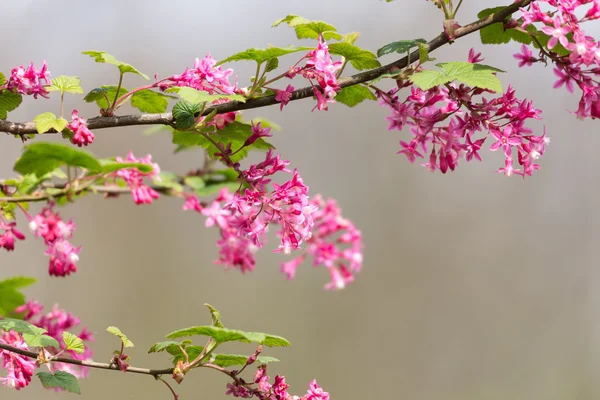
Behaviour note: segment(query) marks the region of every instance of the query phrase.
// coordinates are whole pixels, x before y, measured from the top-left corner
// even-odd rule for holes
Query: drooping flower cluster
[[[16,228],[16,222],[14,221],[9,222],[5,220],[1,213],[0,216],[0,231],[4,231],[0,235],[0,248],[4,248],[8,251],[14,250],[15,239],[24,240],[25,236]]]
[[[184,87],[191,87],[198,90],[207,92],[210,94],[233,94],[236,90],[236,85],[229,82],[229,78],[233,71],[232,69],[222,70],[220,66],[215,66],[216,62],[209,53],[202,59],[196,58],[194,64],[193,68],[187,68],[182,74],[170,76],[157,82],[158,87],[163,91],[173,86]]]
[[[148,165],[152,167],[152,171],[148,172],[142,172],[136,168],[126,168],[116,171],[112,176],[122,178],[130,189],[134,203],[137,204],[151,204],[154,199],[157,199],[161,196],[153,189],[144,183],[144,178],[153,178],[160,179],[160,169],[158,164],[152,162],[152,156],[148,154],[146,157],[140,158],[136,158],[132,152],[130,151],[125,159],[117,156],[116,160],[121,163],[140,163]]]
[[[411,163],[415,161],[416,157],[423,158],[429,151],[428,162],[422,165],[433,171],[439,170],[443,173],[455,169],[460,159],[464,156],[468,162],[473,159],[482,160],[479,151],[490,135],[495,141],[490,148],[493,152],[502,148],[505,160],[504,166],[496,171],[509,176],[515,174],[525,177],[540,168],[536,161],[543,154],[549,141],[545,134],[536,135],[524,124],[531,119],[540,119],[540,110],[534,108],[531,101],[518,99],[513,88],[509,86],[505,94],[491,99],[485,98],[484,94],[494,94],[493,92],[460,84],[452,83],[447,86],[437,86],[425,91],[413,86],[407,81],[399,81],[398,87],[387,93],[378,93],[382,103],[392,111],[392,115],[387,118],[389,122],[389,130],[409,128],[413,138],[407,142],[400,140],[401,150],[397,153],[404,154]],[[398,89],[410,86],[411,93],[404,101],[400,101],[397,95]],[[469,58],[470,62],[480,61],[480,55],[471,51]],[[517,161],[521,168],[515,168],[513,161]]]
[[[78,254],[82,248],[73,246],[69,241],[73,234],[75,229],[75,225],[71,218],[68,222],[63,221],[58,213],[54,211],[54,203],[50,202],[41,212],[30,219],[29,225],[35,236],[43,238],[47,248],[45,254],[50,257],[49,266],[49,274],[52,276],[65,276],[77,271],[76,263],[79,259]]]
[[[62,348],[45,347],[45,350],[51,355],[55,355],[61,352],[61,357],[67,355],[76,360],[91,360],[92,350],[84,343],[84,352],[79,354],[72,350],[64,350],[66,346],[62,336],[65,331],[76,334],[72,331],[80,325],[80,320],[76,317],[55,305],[51,311],[45,314],[42,313],[43,307],[41,304],[35,301],[28,301],[27,303],[17,308],[15,312],[20,313],[24,313],[24,320],[29,323],[46,330],[48,335],[57,340]],[[52,372],[59,370],[70,373],[79,378],[83,378],[87,377],[88,371],[87,367],[63,363],[51,362],[49,366]],[[83,327],[77,335],[83,342],[90,342],[94,340],[92,333]]]
[[[32,61],[26,69],[22,65],[12,69],[11,74],[5,86],[10,91],[26,95],[32,95],[37,99],[38,95],[47,98],[49,97],[49,93],[44,86],[51,84],[50,77],[50,73],[47,69],[47,65],[44,60],[41,68],[38,72]]]
[[[310,51],[305,57],[307,60],[305,67],[292,67],[286,76],[292,78],[299,74],[310,81],[317,101],[316,109],[321,110],[328,110],[328,103],[334,103],[334,98],[341,89],[337,82],[337,73],[344,63],[340,61],[333,62],[332,58],[329,52],[329,48],[322,36],[319,36],[318,46],[317,49]],[[278,93],[281,99],[286,99],[285,94]],[[318,87],[314,85],[313,80],[316,80]],[[287,97],[288,102],[290,97]]]
[[[262,400],[330,400],[330,394],[326,392],[317,384],[316,380],[311,381],[307,393],[303,396],[290,395],[287,391],[289,387],[285,380],[285,376],[276,375],[272,384],[269,382],[270,378],[267,374],[267,365],[260,365],[255,374],[253,382],[247,383],[242,379],[238,378],[235,382],[227,384],[227,389],[226,394],[234,397],[249,398],[255,397]]]
[[[294,278],[297,268],[309,255],[313,257],[313,265],[317,266],[321,265],[327,268],[331,277],[331,281],[325,285],[325,289],[341,289],[354,280],[353,274],[361,270],[363,257],[362,253],[363,245],[361,232],[356,228],[352,222],[342,217],[341,210],[334,199],[325,200],[318,194],[309,203],[318,210],[313,213],[314,226],[311,238],[307,241],[303,254],[289,261],[282,263],[281,271],[290,279]]]
[[[0,349],[0,358],[2,361],[1,365],[3,369],[7,370],[7,377],[0,377],[0,381],[2,385],[20,390],[28,385],[31,381],[36,365],[35,360],[6,350]],[[22,350],[29,350],[27,345],[23,340],[21,334],[13,331],[4,331],[0,329],[0,343],[12,346]]]
[[[77,110],[73,110],[72,115],[72,121],[66,127],[73,132],[73,136],[71,140],[72,143],[80,147],[85,146],[92,143],[95,137],[93,133],[87,128],[86,121],[80,117]]]
[[[553,87],[558,88],[564,85],[569,92],[573,92],[576,83],[582,93],[578,107],[574,114],[581,118],[600,118],[600,49],[599,42],[587,34],[582,28],[582,23],[595,20],[600,18],[600,3],[596,0],[573,0],[567,1],[545,0],[532,1],[528,9],[521,8],[522,17],[520,20],[522,29],[536,23],[542,23],[541,31],[550,37],[547,46],[550,52],[541,51],[539,57],[534,57],[532,51],[524,44],[520,53],[513,56],[519,60],[519,66],[529,66],[536,62],[547,62],[549,58],[555,65],[554,73],[558,78]],[[556,49],[559,44],[564,48],[562,53]],[[568,54],[563,56],[565,48]],[[542,12],[542,7],[548,10]]]

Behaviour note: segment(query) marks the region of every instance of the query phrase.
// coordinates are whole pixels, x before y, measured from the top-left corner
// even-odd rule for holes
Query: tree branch
[[[117,127],[139,125],[166,125],[174,127],[175,123],[171,113],[157,114],[128,115],[109,117],[95,117],[88,120],[87,125],[90,130]],[[519,9],[530,4],[532,0],[521,0],[507,6],[494,14],[459,28],[454,33],[456,39],[473,33],[494,23],[501,22]],[[411,54],[384,66],[370,70],[338,80],[339,87],[347,87],[370,81],[388,72],[392,67],[405,68],[408,64],[408,60],[419,60],[419,51],[415,50]],[[274,95],[248,99],[245,103],[234,101],[209,107],[204,111],[203,115],[207,115],[216,110],[218,114],[262,107],[279,104]],[[37,134],[35,122],[28,122],[22,123],[0,120],[0,131],[15,135],[30,134]],[[450,42],[446,34],[442,33],[427,43],[430,52]],[[298,100],[313,96],[312,86],[296,90],[292,93],[290,101]],[[54,130],[47,133],[56,133]]]
[[[54,357],[49,360],[55,362],[64,363],[100,369],[120,371],[118,367],[114,364],[100,363],[92,361],[78,360],[61,357]],[[161,375],[169,374],[173,374],[173,368],[157,369],[151,369],[134,367],[128,366],[126,372],[149,375],[153,376],[156,378]],[[10,352],[18,354],[34,359],[38,358],[39,353],[21,349],[5,344],[0,343],[0,348]]]

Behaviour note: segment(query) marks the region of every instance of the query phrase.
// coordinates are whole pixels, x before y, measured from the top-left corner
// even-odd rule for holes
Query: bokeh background
[[[219,308],[228,327],[276,333],[288,338],[294,347],[264,352],[282,359],[269,373],[285,373],[293,393],[302,394],[313,377],[336,399],[404,398],[413,400],[496,399],[550,400],[597,399],[600,394],[597,373],[600,362],[598,267],[595,254],[600,239],[598,199],[598,127],[593,121],[581,122],[566,111],[576,108],[578,97],[552,88],[553,71],[542,66],[519,70],[512,56],[520,46],[482,47],[474,34],[432,54],[439,61],[465,60],[471,45],[483,52],[486,63],[508,71],[501,77],[505,86],[512,82],[520,97],[533,99],[545,119],[533,127],[540,132],[544,123],[553,142],[541,162],[542,170],[527,180],[493,173],[503,162],[501,154],[485,152],[485,162],[462,163],[453,174],[433,174],[395,154],[407,132],[387,131],[386,110],[374,102],[351,109],[336,104],[327,112],[310,112],[314,103],[308,99],[291,103],[282,113],[277,106],[245,112],[245,117],[266,116],[284,127],[272,140],[284,158],[292,160],[313,192],[338,199],[344,213],[364,232],[365,267],[354,283],[341,292],[324,291],[328,272],[304,264],[294,281],[287,281],[277,268],[282,257],[270,251],[273,241],[260,253],[257,271],[244,275],[215,266],[217,230],[203,227],[203,217],[181,210],[181,201],[164,197],[151,206],[135,206],[128,196],[112,201],[91,195],[60,211],[75,220],[78,228],[72,242],[83,246],[78,273],[65,279],[49,279],[43,243],[30,237],[12,254],[0,253],[0,279],[21,273],[40,279],[26,294],[50,307],[55,303],[77,315],[96,336],[94,359],[107,362],[119,344],[104,328],[115,324],[133,340],[132,365],[158,368],[168,366],[167,356],[145,354],[150,345],[172,330],[211,321],[202,304],[208,302]],[[218,60],[247,48],[298,43],[291,28],[269,28],[274,20],[290,13],[327,21],[343,32],[360,31],[358,45],[373,50],[396,39],[431,38],[440,32],[442,14],[428,2],[412,0],[302,1],[146,1],[4,0],[0,35],[3,39],[0,70],[6,73],[15,65],[46,60],[53,75],[79,75],[86,91],[103,84],[115,84],[117,75],[113,66],[97,64],[79,53],[85,50],[103,50],[151,75],[166,76],[180,72],[209,51]],[[182,173],[199,163],[200,152],[175,154],[168,133],[145,136],[141,127],[97,131],[91,150],[100,156],[150,153],[163,169]],[[83,399],[167,399],[170,395],[165,386],[150,377],[95,370],[81,385]],[[194,371],[177,389],[181,399],[224,399],[226,378],[213,371]],[[28,100],[8,118],[23,122],[44,111],[59,112],[57,96],[51,100]],[[0,146],[0,171],[7,178],[23,144],[7,135]],[[70,395],[45,390],[36,382],[22,393],[0,388],[2,399],[63,398]],[[463,24],[474,20],[478,9],[497,5],[497,1],[465,1],[459,19]],[[69,95],[65,109],[78,108],[85,118],[98,112],[78,96]],[[242,86],[254,72],[252,63],[232,64]],[[142,85],[141,78],[127,75],[126,88]],[[252,346],[232,346],[232,352],[252,352]],[[280,61],[283,68],[296,62],[292,55]],[[598,24],[587,27],[589,33],[598,33]]]

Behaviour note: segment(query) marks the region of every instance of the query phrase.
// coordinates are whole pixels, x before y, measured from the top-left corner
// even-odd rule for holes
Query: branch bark
[[[128,115],[109,117],[95,117],[88,120],[87,125],[90,130],[94,130],[115,127],[146,125],[166,125],[174,127],[174,120],[171,113],[157,114]],[[494,23],[503,21],[517,10],[530,4],[532,0],[520,0],[489,16],[459,28],[455,32],[455,39],[468,35]],[[250,99],[244,103],[236,101],[217,105],[206,109],[203,115],[207,115],[216,110],[218,114],[257,108],[279,104],[274,95]],[[388,72],[392,67],[405,68],[408,64],[409,56],[402,58],[384,66],[341,79],[337,82],[341,88],[368,82]],[[22,123],[0,120],[0,131],[15,135],[32,134],[37,134],[35,122],[26,122]],[[312,87],[306,87],[293,91],[290,101],[294,101],[314,96]],[[446,34],[442,33],[428,42],[430,52],[450,42]],[[410,60],[419,60],[419,53],[417,49],[410,54]],[[54,131],[49,133],[58,133]]]

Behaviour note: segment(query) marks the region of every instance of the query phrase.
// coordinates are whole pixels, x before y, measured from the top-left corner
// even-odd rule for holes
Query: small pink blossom
[[[26,95],[32,95],[37,99],[38,95],[47,98],[49,97],[49,93],[44,86],[51,84],[49,71],[47,69],[47,65],[44,60],[42,66],[39,72],[34,66],[32,61],[26,69],[21,65],[12,69],[11,74],[6,84],[7,89],[14,92]]]
[[[118,157],[116,158],[117,162],[126,163],[140,163],[148,165],[152,167],[152,172],[142,172],[136,168],[129,168],[121,169],[116,172],[116,176],[122,178],[130,189],[134,203],[137,204],[151,204],[153,200],[157,199],[161,196],[153,189],[144,183],[144,178],[159,178],[160,170],[158,164],[152,162],[152,156],[148,155],[142,158],[136,158],[131,151],[130,151],[125,159]]]
[[[292,94],[294,90],[294,86],[290,85],[288,85],[285,90],[278,90],[276,89],[274,90],[276,95],[275,97],[276,101],[280,102],[280,111],[282,111],[283,107],[287,105],[289,102],[292,96]]]
[[[87,128],[86,122],[83,118],[79,117],[77,110],[73,110],[72,115],[72,121],[66,127],[73,132],[72,143],[80,147],[85,146],[92,143],[95,137],[93,133]]]
[[[533,54],[529,48],[529,47],[524,44],[522,44],[521,49],[521,53],[517,53],[513,55],[513,57],[519,60],[520,60],[518,65],[519,67],[528,66],[532,66],[533,61],[534,62],[538,60],[533,56]]]
[[[9,222],[5,221],[3,217],[0,214],[0,230],[4,231],[0,236],[0,248],[3,248],[8,251],[13,251],[14,247],[15,239],[24,240],[25,236],[16,228],[16,222],[13,221]]]
[[[323,389],[317,384],[316,380],[313,380],[309,385],[309,389],[306,394],[303,398],[303,400],[329,400],[330,396],[328,392],[323,391]]]
[[[0,377],[0,381],[2,385],[20,390],[28,385],[31,381],[34,371],[36,367],[35,360],[6,350],[0,349],[0,357],[2,360],[2,368],[7,370],[7,377]],[[0,343],[12,346],[24,350],[29,350],[28,345],[22,340],[21,334],[11,331],[7,332],[0,329]]]

